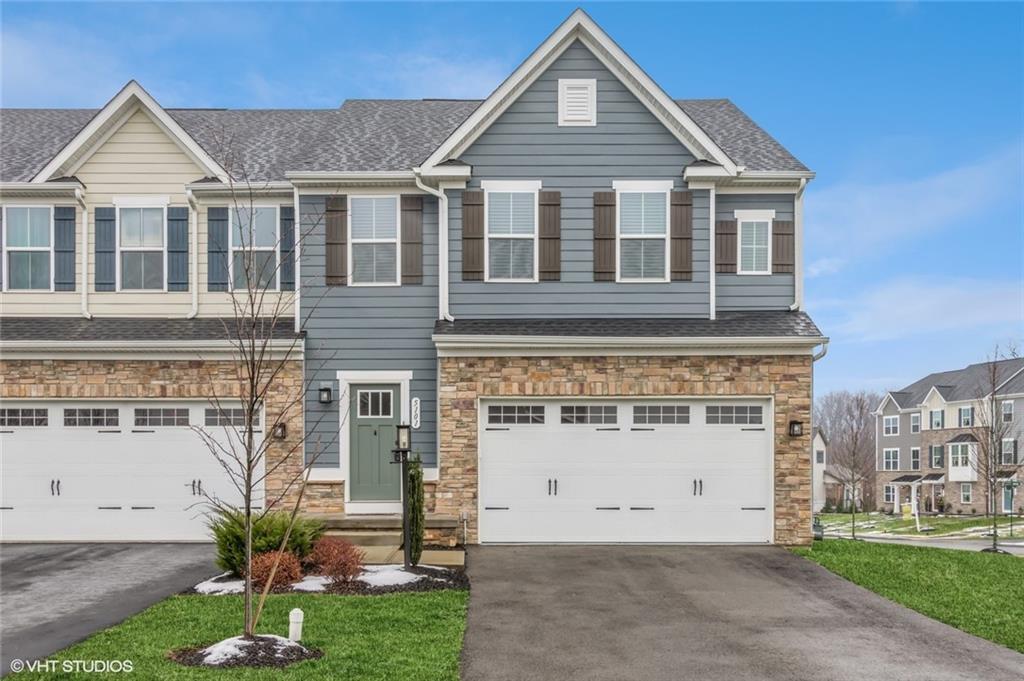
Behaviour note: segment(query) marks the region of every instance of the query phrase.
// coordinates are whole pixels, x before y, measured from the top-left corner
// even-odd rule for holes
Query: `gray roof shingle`
[[[338,109],[323,110],[279,109],[170,109],[166,111],[213,157],[238,176],[241,170],[253,181],[283,180],[285,171],[405,171],[423,162],[479,105],[482,100],[405,100],[349,99]],[[0,109],[0,181],[27,181],[53,158],[99,110],[93,109]],[[681,106],[734,161],[750,170],[806,171],[805,167],[727,99],[709,100],[677,100]]]
[[[562,336],[585,337],[689,338],[710,337],[790,337],[821,338],[822,334],[805,312],[766,311],[762,312],[721,312],[715,320],[695,318],[583,318],[503,319],[458,319],[452,322],[442,320],[435,323],[434,333],[439,336],[472,335],[557,337]]]
[[[992,389],[988,361],[970,365],[961,369],[933,373],[899,390],[890,392],[900,408],[912,408],[922,403],[934,386],[946,401],[959,401],[982,397]],[[1024,358],[1012,358],[996,362],[996,383],[1002,383],[1024,368]],[[1001,393],[1010,394],[1018,381],[1019,376],[998,391]],[[1024,379],[1020,379],[1020,387],[1024,388]]]
[[[0,320],[0,341],[75,341],[79,342],[98,341],[194,341],[231,340],[225,329],[225,323],[230,329],[235,320],[229,318],[166,319],[162,318],[95,318],[90,320],[80,317],[7,317]],[[271,329],[268,319],[264,326],[272,339],[295,339],[294,318],[279,318]]]

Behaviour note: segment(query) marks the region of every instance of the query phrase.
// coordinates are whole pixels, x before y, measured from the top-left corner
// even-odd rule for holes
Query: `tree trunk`
[[[852,502],[850,506],[851,512],[851,538],[856,540],[856,531],[855,527],[856,513],[856,505]]]
[[[253,636],[252,607],[252,577],[251,573],[252,561],[252,523],[250,491],[247,484],[245,504],[245,559],[246,573],[244,577],[244,636],[249,637]]]

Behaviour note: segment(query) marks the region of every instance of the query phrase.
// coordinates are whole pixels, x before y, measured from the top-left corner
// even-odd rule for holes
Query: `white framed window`
[[[961,503],[967,504],[972,503],[972,483],[961,483],[960,487],[960,491]]]
[[[771,243],[772,223],[775,217],[775,210],[735,210],[734,214],[737,224],[737,273],[744,275],[771,275],[772,247]]]
[[[886,471],[895,471],[899,470],[899,448],[887,448],[883,450],[883,469]]]
[[[944,428],[944,410],[932,410],[929,412],[930,420],[930,429],[940,429]]]
[[[620,282],[669,282],[669,196],[674,182],[670,181],[615,181],[612,186],[616,192],[616,257],[617,261],[616,280]]]
[[[348,268],[351,286],[400,286],[400,261],[401,247],[399,230],[400,222],[400,197],[395,195],[349,196],[348,203],[349,237],[348,242]]]
[[[825,460],[826,454],[824,450],[816,450],[816,463],[819,465],[825,465]]]
[[[893,416],[883,416],[883,436],[895,436],[899,435],[899,418],[898,414]]]
[[[558,79],[558,126],[595,126],[597,122],[597,83],[596,79]]]
[[[971,427],[973,426],[973,407],[958,407],[958,426],[962,428]]]
[[[914,447],[910,449],[911,459],[911,470],[920,470],[921,466],[920,453],[920,447]]]
[[[1017,463],[1016,456],[1016,440],[1013,438],[1003,438],[1001,442],[1001,464],[1006,465],[1014,465]]]
[[[393,415],[393,391],[389,389],[383,389],[379,390],[357,390],[358,418],[391,418]]]
[[[247,205],[243,206],[232,206],[229,211],[230,219],[230,243],[229,276],[233,290],[245,290],[252,281],[252,286],[258,289],[278,290],[279,286],[278,245],[280,240],[278,206],[274,205]]]
[[[921,415],[918,411],[910,415],[910,429],[911,433],[915,434],[921,432]]]
[[[891,485],[884,485],[884,494],[883,498],[885,503],[895,503],[895,487]]]
[[[1013,421],[1014,411],[1014,403],[1012,400],[1009,400],[1001,402],[1001,411],[1002,421],[1005,423],[1010,423]]]
[[[15,206],[4,206],[3,224],[4,254],[6,261],[3,268],[4,290],[14,290],[53,291],[54,251],[54,211],[52,206]]]
[[[141,203],[115,197],[115,217],[116,223],[115,238],[117,253],[117,291],[166,291],[166,203],[155,206],[156,201]]]
[[[932,445],[929,447],[930,453],[930,464],[931,468],[944,468],[944,463],[943,459],[944,449],[942,445]]]
[[[538,200],[541,181],[485,181],[480,183],[485,195],[485,281],[506,282],[538,282]]]
[[[970,465],[970,444],[965,442],[949,444],[949,458],[951,467],[965,467]]]

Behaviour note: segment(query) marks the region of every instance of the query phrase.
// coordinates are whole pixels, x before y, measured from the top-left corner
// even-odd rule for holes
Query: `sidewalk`
[[[963,539],[936,537],[906,537],[858,535],[859,539],[876,542],[926,546],[949,549],[979,551],[991,545],[991,539]],[[1001,549],[1018,556],[1024,557],[1024,538],[1020,537],[1005,540],[1000,538],[999,545]]]

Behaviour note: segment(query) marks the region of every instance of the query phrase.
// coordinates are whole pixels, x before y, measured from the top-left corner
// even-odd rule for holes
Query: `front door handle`
[[[703,491],[703,481],[701,478],[699,481],[699,495],[701,495],[702,497]]]

